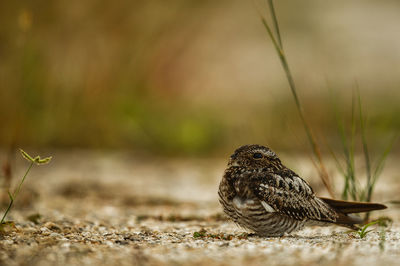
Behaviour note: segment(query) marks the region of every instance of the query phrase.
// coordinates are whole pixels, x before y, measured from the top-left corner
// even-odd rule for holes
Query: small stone
[[[51,237],[58,238],[56,237],[61,237],[61,235],[57,233],[54,232],[49,235]]]
[[[37,229],[32,227],[26,227],[28,228],[24,228],[23,232],[26,234],[36,233],[37,231]]]
[[[15,242],[11,240],[5,240],[1,242],[5,243],[3,244],[10,245],[11,245]]]
[[[48,223],[44,224],[45,227],[53,231],[61,231],[61,228],[57,225],[52,222],[46,222]]]
[[[89,232],[83,232],[82,235],[83,237],[87,238],[91,237],[91,233]]]
[[[44,227],[42,227],[40,228],[41,234],[41,235],[48,236],[51,232],[48,228]]]

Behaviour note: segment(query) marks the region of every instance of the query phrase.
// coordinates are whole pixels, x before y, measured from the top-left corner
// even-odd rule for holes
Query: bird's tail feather
[[[341,200],[337,200],[326,198],[321,197],[320,199],[330,206],[332,208],[337,211],[338,216],[335,222],[335,224],[341,225],[355,230],[359,228],[354,224],[360,224],[364,221],[361,218],[355,215],[352,215],[352,213],[359,213],[385,209],[387,208],[385,205],[376,203],[358,202],[345,201]]]
[[[337,200],[326,198],[321,197],[320,199],[339,212],[344,214],[355,213],[367,212],[376,210],[380,210],[388,208],[385,205],[377,203],[359,202],[353,202],[349,201]]]

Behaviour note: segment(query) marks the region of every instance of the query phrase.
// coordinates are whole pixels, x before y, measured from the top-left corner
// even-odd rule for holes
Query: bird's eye
[[[253,156],[254,159],[259,159],[263,158],[263,154],[261,153],[257,153],[259,152],[253,154]]]

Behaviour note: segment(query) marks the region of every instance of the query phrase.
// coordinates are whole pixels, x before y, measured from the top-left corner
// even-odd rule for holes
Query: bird
[[[220,182],[218,191],[219,201],[223,208],[224,213],[240,227],[252,231],[255,235],[263,237],[279,237],[299,230],[306,226],[317,225],[323,226],[328,225],[337,225],[347,227],[355,230],[359,228],[355,225],[362,223],[362,219],[351,214],[386,209],[385,205],[377,203],[354,202],[318,197],[308,183],[293,171],[282,164],[280,159],[275,152],[264,146],[255,144],[241,146],[231,155],[226,169]]]

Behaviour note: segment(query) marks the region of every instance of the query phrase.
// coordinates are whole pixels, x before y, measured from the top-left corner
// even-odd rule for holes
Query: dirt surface
[[[394,205],[387,210],[374,213],[374,217],[388,216],[394,220],[389,228],[376,228],[361,240],[358,235],[340,227],[313,227],[279,238],[260,238],[247,233],[224,218],[217,200],[217,186],[225,166],[225,160],[191,160],[140,159],[135,155],[124,153],[109,154],[79,151],[65,153],[53,153],[54,158],[50,165],[34,168],[23,188],[16,207],[7,219],[15,222],[15,227],[9,227],[0,237],[0,265],[218,265],[381,265],[400,265],[400,233],[399,212]],[[396,159],[387,163],[387,168],[377,188],[376,201],[385,202],[396,199],[399,189]],[[307,179],[319,194],[325,195],[308,159],[284,158],[294,170]],[[28,163],[18,159],[16,176],[20,176]]]

